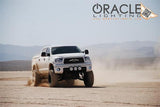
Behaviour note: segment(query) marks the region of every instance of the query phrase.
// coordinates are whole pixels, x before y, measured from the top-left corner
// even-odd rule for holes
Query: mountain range
[[[157,54],[157,50],[155,50],[160,48],[157,48],[158,44],[157,42],[151,41],[129,41],[131,42],[116,43],[112,43],[100,44],[83,47],[81,48],[83,49],[87,49],[90,51],[90,55],[93,57],[96,56],[100,57],[119,58],[126,58],[149,57],[153,57],[160,56],[160,55]],[[39,53],[42,48],[42,46],[20,46],[14,45],[0,44],[0,61],[20,60],[31,60],[33,56]]]

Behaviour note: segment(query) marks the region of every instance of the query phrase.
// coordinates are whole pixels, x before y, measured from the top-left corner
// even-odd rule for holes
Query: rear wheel
[[[58,85],[58,75],[56,74],[55,73],[53,68],[52,68],[49,73],[48,81],[50,86],[50,87],[54,87]]]
[[[37,70],[33,70],[32,73],[32,82],[33,86],[38,86],[41,81],[40,76],[37,72]]]
[[[84,83],[86,87],[92,87],[94,82],[94,75],[92,71],[88,72],[85,72],[84,77]]]

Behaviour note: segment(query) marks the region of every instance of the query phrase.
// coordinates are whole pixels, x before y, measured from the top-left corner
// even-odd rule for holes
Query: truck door
[[[44,71],[45,69],[45,64],[46,52],[47,48],[44,48],[41,53],[41,55],[39,59],[38,60],[39,64],[38,62],[38,66],[40,71]]]
[[[48,71],[49,67],[50,54],[50,48],[47,48],[46,51],[46,56],[44,62],[44,66],[46,71]]]

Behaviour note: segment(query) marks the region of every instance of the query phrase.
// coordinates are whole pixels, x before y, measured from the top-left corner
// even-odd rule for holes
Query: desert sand
[[[95,76],[95,83],[92,88],[88,88],[84,87],[83,82],[77,81],[73,87],[66,87],[62,86],[58,87],[50,88],[47,83],[43,83],[36,87],[30,86],[26,84],[29,79],[32,71],[0,71],[0,107],[27,107],[25,106],[32,107],[107,107],[160,107],[160,76],[158,71],[153,71],[149,70],[147,71],[139,70],[123,71],[123,72],[118,70],[114,71],[105,71],[101,70],[102,73],[94,72]]]

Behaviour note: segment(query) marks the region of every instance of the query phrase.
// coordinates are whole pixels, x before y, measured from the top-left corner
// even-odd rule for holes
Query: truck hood
[[[84,57],[86,55],[83,53],[70,53],[66,54],[61,54],[51,55],[52,58],[60,58],[58,57],[65,58],[69,58],[80,57]]]

